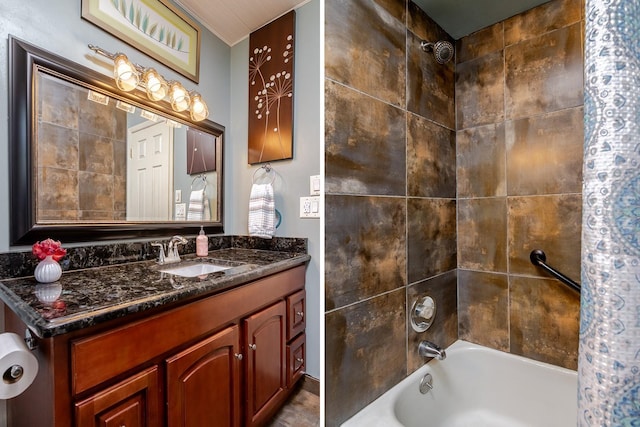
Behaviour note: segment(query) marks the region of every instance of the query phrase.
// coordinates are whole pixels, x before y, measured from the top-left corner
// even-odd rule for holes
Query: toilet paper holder
[[[28,328],[26,329],[25,330],[25,335],[24,340],[26,344],[28,349],[34,351],[37,347],[37,340],[36,338]]]

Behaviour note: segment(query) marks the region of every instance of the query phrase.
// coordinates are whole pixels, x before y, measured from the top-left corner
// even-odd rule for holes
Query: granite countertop
[[[231,267],[222,271],[190,278],[160,272],[159,268],[171,268],[179,264],[167,264],[160,266],[154,261],[144,261],[65,272],[57,283],[45,285],[38,284],[33,277],[0,280],[0,297],[39,338],[47,338],[77,330],[131,314],[182,301],[213,294],[308,262],[310,256],[304,253],[297,253],[250,249],[227,248],[209,252],[208,258],[198,258],[202,262],[208,262]],[[182,256],[183,263],[197,258],[193,255]],[[56,300],[55,295],[61,291],[60,295]]]

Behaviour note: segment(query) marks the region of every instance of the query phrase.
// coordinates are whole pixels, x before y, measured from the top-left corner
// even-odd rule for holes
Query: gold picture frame
[[[83,18],[186,77],[196,83],[199,83],[199,70],[201,35],[199,26],[191,19],[166,0],[82,0],[81,14]]]

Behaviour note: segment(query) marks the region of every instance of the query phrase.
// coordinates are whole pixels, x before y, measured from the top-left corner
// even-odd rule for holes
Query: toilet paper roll
[[[36,377],[38,370],[38,363],[36,358],[27,347],[23,339],[18,335],[14,333],[2,333],[0,336],[0,375],[2,375],[0,383],[0,399],[9,399],[17,396],[27,389]]]

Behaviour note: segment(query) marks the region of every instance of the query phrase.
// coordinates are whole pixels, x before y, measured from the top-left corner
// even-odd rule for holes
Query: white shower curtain
[[[584,113],[585,117],[582,253],[582,287],[579,362],[579,402],[578,425],[583,426],[634,426],[640,424],[640,0],[586,0],[585,73]]]

